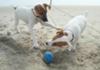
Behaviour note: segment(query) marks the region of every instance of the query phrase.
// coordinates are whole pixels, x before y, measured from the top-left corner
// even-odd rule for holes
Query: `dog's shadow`
[[[74,59],[75,51],[67,51],[67,50],[63,52],[58,52],[54,54],[54,59],[52,63],[49,67],[51,69],[64,70],[66,69],[67,70],[69,65],[74,65],[75,64]]]
[[[69,51],[67,50],[63,52],[58,52],[54,54],[54,59],[53,63],[55,64],[64,63],[66,62],[69,63],[73,62],[73,58],[75,53],[75,51]]]
[[[27,53],[26,49],[27,51],[27,48],[25,48],[21,47],[24,46],[22,44],[18,43],[19,42],[15,40],[11,37],[6,36],[2,36],[1,38],[0,36],[0,42],[6,45],[10,48],[14,50],[15,52],[20,54],[23,53]]]

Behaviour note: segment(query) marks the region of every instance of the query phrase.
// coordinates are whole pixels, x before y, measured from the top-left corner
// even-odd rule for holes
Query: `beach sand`
[[[53,63],[50,66],[46,65],[38,55],[38,51],[30,51],[31,45],[32,47],[31,41],[32,43],[31,35],[26,24],[25,23],[21,21],[18,27],[20,31],[21,32],[16,34],[16,30],[14,29],[15,25],[14,14],[14,9],[11,7],[0,7],[0,70],[100,70],[100,18],[100,6],[68,6],[58,7],[54,6],[49,12],[48,15],[49,21],[50,23],[55,25],[56,26],[63,27],[69,20],[73,18],[73,16],[79,15],[82,14],[87,11],[88,12],[87,19],[88,21],[86,29],[84,31],[79,39],[78,43],[77,48],[75,51],[69,52],[68,51],[61,53],[57,53]],[[38,34],[42,41],[46,41],[48,39],[53,38],[51,37],[55,34],[55,30],[47,27],[41,27],[39,23],[38,25],[37,33]]]

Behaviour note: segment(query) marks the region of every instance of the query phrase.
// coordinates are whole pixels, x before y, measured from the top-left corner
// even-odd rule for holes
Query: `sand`
[[[78,42],[77,49],[74,51],[68,52],[70,51],[61,52],[57,53],[53,63],[50,66],[46,65],[38,55],[38,51],[31,51],[30,49],[32,45],[31,42],[32,42],[31,35],[26,24],[25,23],[21,21],[18,27],[20,31],[20,33],[16,33],[16,30],[14,29],[15,25],[14,21],[14,9],[10,7],[0,7],[0,70],[100,70],[100,32],[100,28],[99,30],[100,24],[100,19],[99,21],[100,15],[100,7],[98,6],[65,6],[61,7],[61,6],[59,7],[52,7],[52,8],[51,12],[50,10],[48,15],[49,21],[50,23],[60,27],[63,27],[72,17],[80,14],[84,14],[84,12],[88,11],[87,20],[88,18],[88,23],[86,28],[84,32]],[[35,25],[38,26],[37,33],[39,37],[42,41],[46,41],[46,40],[51,38],[55,33],[55,30],[47,27],[41,26],[40,25],[40,24]],[[43,46],[42,43],[41,46]]]

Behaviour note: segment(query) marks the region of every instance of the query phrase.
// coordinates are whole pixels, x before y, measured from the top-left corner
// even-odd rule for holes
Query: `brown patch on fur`
[[[45,13],[47,13],[47,6],[49,9],[49,5],[48,5],[44,3],[43,6],[39,4],[34,7],[35,11],[41,16]]]
[[[52,40],[56,40],[56,39],[60,38],[65,35],[66,36],[68,36],[68,33],[66,33],[62,30],[58,30],[60,31],[57,31],[55,36],[54,36]],[[69,44],[66,42],[61,42],[63,41],[59,42],[56,42],[52,44],[52,46],[56,46],[60,47],[67,46]]]
[[[45,9],[40,5],[36,5],[34,9],[35,9],[35,10],[39,15],[43,15],[45,11]]]
[[[52,40],[54,40],[61,37],[65,35],[66,36],[67,36],[69,35],[62,30],[58,30],[60,31],[57,31],[55,36],[54,36]]]
[[[43,5],[45,10],[47,11],[47,6],[50,10],[51,8],[51,6],[45,3]]]
[[[52,44],[52,46],[56,46],[60,47],[67,46],[69,44],[66,42],[56,42]]]

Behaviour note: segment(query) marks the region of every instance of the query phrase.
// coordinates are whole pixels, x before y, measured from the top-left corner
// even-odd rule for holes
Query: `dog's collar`
[[[72,32],[72,39],[70,41],[71,43],[74,39],[74,34]]]

